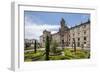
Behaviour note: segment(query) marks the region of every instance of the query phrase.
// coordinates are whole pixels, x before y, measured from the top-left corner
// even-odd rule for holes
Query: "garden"
[[[33,50],[24,52],[24,61],[27,62],[38,61],[53,60],[65,60],[80,59],[89,59],[90,57],[90,50],[88,50],[81,48],[76,48],[75,41],[74,42],[74,48],[64,48],[66,47],[62,48],[63,47],[58,48],[58,45],[56,41],[54,41],[50,42],[49,37],[47,36],[45,44],[45,46],[44,50],[42,49],[41,51],[41,48],[36,49],[38,48],[37,47],[36,43],[37,45],[36,40],[34,44],[34,49]]]
[[[90,58],[90,51],[89,50],[77,49],[75,53],[74,50],[70,48],[66,48],[63,50],[61,50],[56,53],[63,52],[64,52],[64,55],[60,54],[54,55],[49,55],[49,60],[65,60],[78,59],[86,59]],[[46,56],[44,51],[40,50],[39,49],[36,53],[33,51],[23,53],[25,54],[24,58],[25,62],[38,61],[45,61],[45,56]]]

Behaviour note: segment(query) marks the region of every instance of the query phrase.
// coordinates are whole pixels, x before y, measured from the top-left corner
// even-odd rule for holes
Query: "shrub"
[[[31,44],[29,43],[25,43],[25,48],[27,48],[31,46]]]
[[[52,41],[51,45],[50,52],[54,54],[52,55],[56,55],[61,54],[61,50],[56,47],[58,47],[58,43],[56,41]]]

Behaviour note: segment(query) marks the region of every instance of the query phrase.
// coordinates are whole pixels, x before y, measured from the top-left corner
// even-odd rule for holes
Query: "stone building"
[[[43,33],[44,34],[40,36],[40,43],[41,47],[45,47],[46,37],[47,36],[49,36],[50,40],[52,37],[51,32],[50,32],[46,30],[44,30]]]
[[[51,34],[51,32],[46,30],[43,31],[43,35],[40,36],[40,43],[43,48],[45,45],[45,41],[47,34],[51,39],[52,41],[56,41],[58,43],[59,47],[63,47],[61,48],[67,47],[71,47],[69,48],[73,47],[73,41],[75,38],[76,47],[78,48],[82,47],[81,48],[85,47],[83,48],[89,49],[90,47],[90,20],[87,20],[87,22],[85,22],[70,28],[66,26],[65,20],[62,18],[61,23],[60,21],[61,28],[59,28],[59,31],[57,33]]]
[[[24,47],[26,48],[28,44],[29,47],[33,47],[34,45],[35,39],[24,39]]]

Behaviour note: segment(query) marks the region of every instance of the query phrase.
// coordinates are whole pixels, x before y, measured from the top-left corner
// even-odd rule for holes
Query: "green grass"
[[[68,57],[70,59],[84,59],[89,58],[90,54],[90,51],[88,50],[77,49],[75,53],[72,49],[65,49],[64,52],[66,57]]]
[[[31,50],[35,47],[27,47],[29,48],[25,48],[24,50]]]
[[[90,58],[90,51],[88,50],[77,49],[75,53],[74,50],[69,48],[65,48],[65,49],[60,51],[60,52],[64,52],[64,55],[59,54],[61,55],[52,55],[54,56],[51,55],[49,56],[50,60],[66,60],[79,59],[86,59]],[[41,51],[42,50],[37,50],[37,53],[34,53],[34,51],[29,52],[25,52],[24,55],[24,61],[26,62],[30,62],[34,60],[32,59],[39,58],[37,59],[36,60],[36,61],[40,61],[45,60],[45,55],[43,56],[44,51],[43,50]]]
[[[68,59],[66,56],[50,56],[50,60],[63,60]]]
[[[39,57],[43,55],[43,51],[37,51],[35,54],[34,51],[30,51],[32,52],[28,52],[24,53],[24,61],[31,61],[35,58]]]

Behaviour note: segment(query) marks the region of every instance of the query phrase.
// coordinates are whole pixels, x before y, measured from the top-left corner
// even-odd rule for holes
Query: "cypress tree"
[[[76,44],[75,39],[73,39],[74,45],[74,52],[76,52]]]
[[[35,39],[34,46],[34,51],[36,54],[37,50],[37,45],[36,47],[37,44]]]
[[[46,37],[45,49],[46,53],[45,60],[49,60],[49,56],[50,44],[49,36]]]

